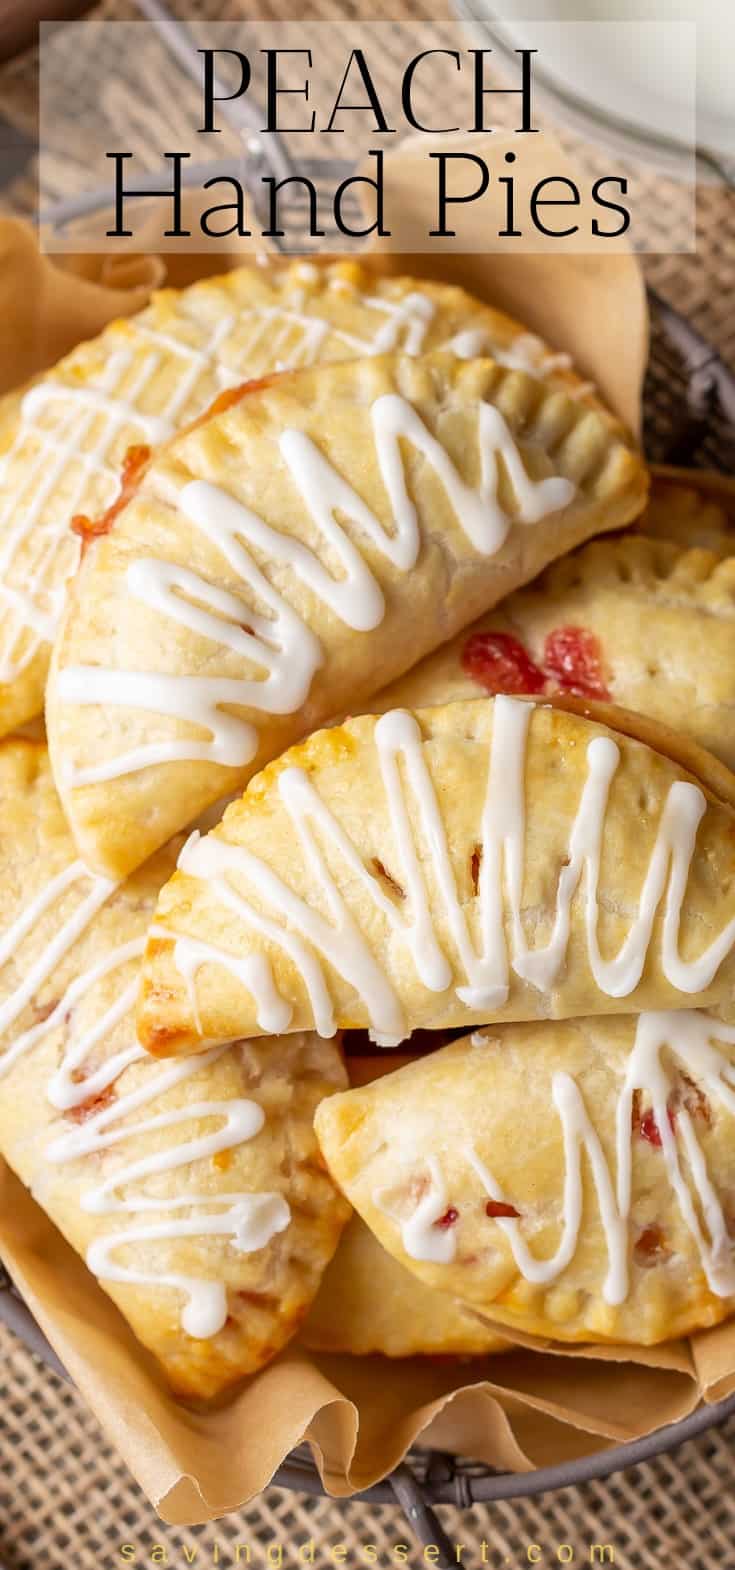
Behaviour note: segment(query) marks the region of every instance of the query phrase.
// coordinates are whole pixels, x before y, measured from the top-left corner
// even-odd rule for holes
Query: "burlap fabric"
[[[653,252],[642,259],[648,281],[697,327],[735,367],[735,313],[731,307],[735,282],[735,195],[717,185],[701,185],[697,199],[697,254],[666,253],[668,245],[680,244],[687,199],[673,181],[639,170],[642,196],[635,212],[645,215],[645,239]],[[332,22],[327,47],[334,53],[336,81],[349,49],[350,21],[438,20],[452,14],[449,0],[350,0],[258,0],[257,7],[246,0],[167,0],[169,11],[187,20],[196,31],[197,20],[226,21],[248,18],[286,20],[296,16]],[[63,151],[57,162],[46,160],[44,200],[50,201],[86,188],[85,105],[77,98],[70,104],[60,83],[54,141]],[[150,105],[138,113],[133,128],[126,117],[126,146],[135,154],[136,164],[152,161],[161,144],[161,121],[170,132],[176,125],[176,105],[190,89],[173,64],[171,83],[152,82]],[[38,68],[34,52],[0,70],[0,109],[13,124],[35,135]],[[5,196],[19,210],[34,212],[36,199],[34,172],[31,167]],[[91,15],[102,20],[140,20],[134,0],[101,0]],[[544,122],[578,158],[594,158],[563,126],[545,118]],[[329,147],[321,136],[319,147],[349,160],[349,136],[334,136]],[[512,123],[513,103],[493,103],[494,124]],[[217,156],[237,152],[237,142],[224,129]],[[431,78],[426,74],[421,110],[431,111]],[[116,70],[124,77],[126,62],[116,56]],[[114,99],[107,110],[112,126],[116,122]],[[303,144],[292,143],[294,154],[303,153]],[[391,81],[389,67],[384,64],[386,82]]]
[[[175,1531],[163,1527],[73,1390],[44,1368],[0,1326],[0,1570],[91,1570],[118,1563],[218,1566],[310,1563],[311,1540],[315,1566],[345,1563],[353,1570],[368,1562],[367,1545],[372,1545],[379,1568],[400,1562],[395,1546],[407,1542],[405,1522],[397,1509],[353,1503],[344,1505],[272,1488],[247,1510],[208,1527]],[[530,1501],[439,1512],[451,1542],[463,1548],[458,1561],[466,1567],[600,1562],[603,1557],[626,1570],[712,1569],[735,1567],[735,1492],[732,1487],[735,1420],[675,1453],[610,1480]],[[650,255],[643,260],[648,280],[735,365],[735,198],[713,186],[700,191],[698,202],[698,255]],[[281,0],[258,0],[258,18],[309,14],[323,19],[422,17],[445,14],[446,8],[429,0],[372,0],[369,9],[359,0],[301,0],[297,8]],[[0,109],[14,127],[35,134],[37,62],[32,52],[0,70]],[[57,194],[69,194],[84,182],[84,106],[76,104],[70,120]],[[183,16],[228,19],[246,14],[238,0],[169,0],[170,8]],[[0,197],[0,205],[32,213],[36,198],[31,164]],[[104,0],[95,13],[107,18],[133,19],[137,14],[131,0]],[[659,181],[657,208],[664,215],[675,208],[662,199]],[[407,1563],[412,1566],[427,1562],[412,1548]]]
[[[284,1570],[299,1564],[298,1551],[314,1541],[314,1564],[320,1570],[340,1560],[353,1570],[366,1563],[366,1545],[374,1545],[378,1570],[398,1563],[395,1546],[407,1542],[405,1523],[397,1509],[354,1502],[340,1505],[271,1487],[250,1508],[204,1528],[173,1530],[162,1526],[72,1389],[38,1365],[10,1334],[0,1329],[2,1400],[0,1411],[0,1563],[4,1570],[93,1570],[126,1562],[121,1551],[127,1544],[136,1564],[228,1568],[249,1563],[258,1570],[282,1557]],[[618,1570],[726,1570],[735,1563],[735,1502],[732,1487],[735,1420],[669,1457],[637,1468],[601,1484],[591,1484],[525,1502],[438,1511],[451,1542],[464,1548],[459,1562],[468,1570],[487,1564],[491,1567],[601,1562],[594,1545],[608,1545]],[[407,1561],[410,1570],[422,1564],[421,1551],[412,1548]]]

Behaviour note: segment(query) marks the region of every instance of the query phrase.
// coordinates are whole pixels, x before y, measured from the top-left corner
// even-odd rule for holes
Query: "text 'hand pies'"
[[[735,1306],[735,1029],[699,1011],[509,1025],[462,1039],[378,1081],[323,1101],[316,1115],[317,1130],[331,1173],[377,1237],[421,1282],[485,1311],[496,1322],[531,1335],[567,1340],[655,1344],[720,1322]]]
[[[143,967],[139,1028],[147,1048],[163,1055],[201,1050],[207,1039],[311,1027],[328,1036],[341,1026],[370,1029],[381,1044],[397,1044],[415,1029],[461,1028],[475,1023],[732,1002],[735,979],[735,812],[712,798],[678,764],[635,739],[574,713],[503,696],[415,712],[391,711],[318,733],[261,773],[208,836],[192,836],[180,855],[177,872],[161,893]]]
[[[81,538],[69,527],[75,517],[96,519],[118,495],[119,472],[129,448],[159,445],[222,393],[246,379],[287,368],[396,350],[413,355],[444,347],[461,356],[490,353],[509,366],[543,378],[594,405],[565,355],[555,354],[513,320],[452,286],[407,278],[375,278],[353,262],[318,267],[299,262],[287,267],[244,267],[179,291],[161,290],[139,316],[113,323],[95,340],[81,344],[30,388],[0,400],[0,736],[41,711],[51,645],[64,603],[66,583],[78,566]]]
[[[119,876],[298,737],[344,709],[346,696],[357,709],[380,687],[566,548],[632,518],[642,505],[647,484],[642,464],[606,417],[540,382],[490,361],[442,355],[415,358],[385,356],[291,373],[245,389],[241,397],[176,438],[150,463],[105,532],[91,540],[73,586],[54,654],[46,708],[54,776],[81,853],[97,871]]]
[[[45,748],[27,740],[0,743],[0,873],[4,894],[0,955],[0,1151],[124,1313],[140,1340],[157,1355],[175,1391],[207,1397],[268,1361],[293,1334],[313,1298],[349,1210],[323,1169],[311,1123],[320,1098],[347,1083],[337,1047],[312,1035],[215,1046],[198,1059],[161,1066],[151,1060],[136,1041],[133,1011],[140,959],[158,888],[175,860],[166,850],[121,886],[90,875],[77,857],[51,779]]]
[[[735,763],[735,557],[630,533],[593,541],[549,567],[532,585],[515,593],[389,687],[370,707],[421,706],[470,698],[483,692],[540,695],[569,693],[595,701],[609,701],[674,727],[732,767]]]

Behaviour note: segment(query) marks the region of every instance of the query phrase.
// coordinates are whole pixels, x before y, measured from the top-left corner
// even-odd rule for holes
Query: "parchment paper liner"
[[[735,1387],[735,1324],[659,1349],[516,1347],[493,1359],[391,1360],[308,1355],[296,1343],[217,1411],[195,1412],[175,1402],[117,1310],[11,1172],[0,1161],[0,1253],[29,1306],[89,1405],[164,1520],[172,1524],[204,1522],[242,1505],[262,1488],[294,1445],[307,1438],[329,1491],[343,1496],[384,1476],[416,1440],[502,1468],[526,1470],[622,1442],[683,1417],[701,1397],[714,1400]],[[641,383],[648,350],[645,297],[637,265],[627,256],[526,256],[370,256],[370,266],[445,277],[510,310],[558,348],[567,348],[627,425],[639,429]],[[179,284],[251,257],[253,251],[205,256],[43,257],[29,228],[0,219],[0,392],[22,383],[115,316],[140,310],[152,288],[168,281]],[[389,160],[410,223],[427,195],[418,167],[408,171],[411,147]],[[560,171],[559,151],[538,137],[535,147],[539,173]]]
[[[239,1507],[263,1487],[292,1446],[308,1438],[326,1486],[337,1496],[371,1484],[392,1468],[416,1439],[508,1469],[525,1470],[631,1438],[686,1414],[696,1404],[697,1387],[689,1351],[682,1343],[642,1354],[608,1348],[571,1357],[517,1350],[486,1360],[387,1360],[311,1355],[294,1345],[217,1411],[187,1410],[168,1396],[151,1359],[142,1350],[120,1314],[13,1175],[0,1164],[0,1252],[28,1304],[93,1411],[163,1518],[171,1524],[202,1522]]]

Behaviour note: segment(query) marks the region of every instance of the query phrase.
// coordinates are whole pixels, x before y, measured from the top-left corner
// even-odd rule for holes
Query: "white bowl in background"
[[[735,159],[735,0],[455,0],[460,16],[487,28],[490,41],[510,64],[514,49],[537,46],[539,53],[534,65],[536,83],[563,106],[568,124],[585,122],[589,131],[596,129],[599,138],[620,146],[621,139],[664,168],[679,164],[683,174],[695,147],[714,177],[728,178],[728,171],[717,167],[719,160]]]

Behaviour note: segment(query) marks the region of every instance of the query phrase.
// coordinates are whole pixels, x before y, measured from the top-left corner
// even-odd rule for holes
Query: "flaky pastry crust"
[[[140,1037],[151,1051],[165,1055],[201,1050],[202,1039],[266,1029],[368,1027],[382,1044],[396,1044],[414,1029],[460,1028],[476,1023],[715,1004],[731,1007],[735,969],[735,816],[677,763],[643,743],[611,727],[564,708],[506,697],[357,719],[315,735],[262,772],[209,836],[189,842],[159,900],[144,965],[139,1014]],[[192,978],[188,946],[203,941],[209,946]],[[633,729],[655,725],[630,715]]]
[[[314,1296],[349,1210],[324,1170],[311,1123],[320,1098],[347,1083],[337,1046],[309,1034],[213,1048],[182,1074],[152,1063],[135,1041],[133,1005],[144,938],[161,882],[175,862],[175,848],[165,850],[119,887],[91,876],[79,862],[52,782],[45,747],[28,740],[0,743],[0,879],[4,894],[0,961],[0,1151],[112,1297],[143,1344],[155,1354],[176,1393],[205,1399],[267,1362],[294,1333]]]
[[[720,1322],[735,1308],[734,1212],[735,1178],[735,1030],[701,1012],[683,1012],[502,1025],[458,1041],[366,1087],[328,1098],[317,1111],[316,1128],[331,1172],[383,1247],[422,1282],[486,1313],[496,1324],[533,1336],[563,1341],[656,1344]]]
[[[267,267],[246,266],[185,288],[160,290],[138,316],[112,322],[99,337],[79,346],[33,384],[0,400],[0,538],[4,563],[0,578],[0,736],[41,712],[52,639],[68,581],[78,565],[81,538],[68,528],[75,515],[95,521],[116,495],[122,463],[130,447],[158,445],[239,382],[286,368],[398,349],[411,353],[424,352],[472,338],[475,353],[494,351],[593,407],[599,407],[569,365],[568,357],[556,355],[514,320],[454,287],[405,277],[377,278],[354,262],[271,264]]]
[[[388,1357],[439,1356],[484,1356],[504,1350],[508,1343],[445,1293],[423,1285],[380,1245],[365,1223],[356,1215],[346,1227],[299,1337],[309,1350],[356,1355],[381,1354]]]
[[[635,710],[680,731],[733,767],[735,760],[735,558],[701,547],[687,549],[668,540],[628,534],[595,540],[551,566],[530,586],[515,593],[380,694],[380,707],[450,702],[496,691],[552,695],[566,692]]]
[[[316,368],[267,380],[176,439],[152,462],[108,533],[92,539],[72,588],[54,654],[47,698],[47,722],[55,777],[80,851],[97,870],[119,876],[296,739],[343,709],[346,693],[354,707],[479,612],[582,538],[628,521],[644,502],[647,480],[640,460],[604,417],[528,376],[487,361],[440,355],[415,358],[388,356]]]

